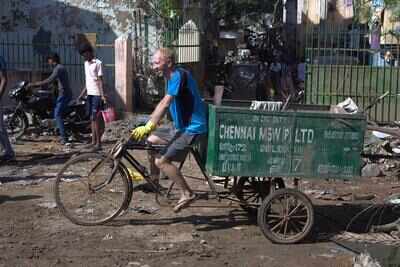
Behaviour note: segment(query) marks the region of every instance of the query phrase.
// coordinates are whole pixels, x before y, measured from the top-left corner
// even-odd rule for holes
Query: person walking
[[[93,48],[87,44],[80,48],[80,53],[83,57],[85,61],[84,65],[85,75],[85,86],[78,98],[82,98],[85,93],[87,96],[87,111],[90,117],[91,121],[92,140],[90,144],[83,148],[88,149],[91,151],[96,151],[101,150],[101,138],[104,130],[101,124],[102,119],[100,113],[102,106],[107,100],[104,93],[103,76],[103,67],[102,63],[99,59],[95,58]]]
[[[181,188],[181,196],[173,211],[178,212],[191,204],[196,198],[196,196],[187,183],[178,167],[173,164],[173,161],[182,162],[187,155],[189,146],[198,138],[204,135],[207,131],[207,123],[205,105],[198,91],[198,86],[192,75],[186,69],[175,67],[175,57],[172,51],[166,48],[160,48],[154,55],[152,61],[152,68],[162,73],[166,81],[166,94],[157,105],[145,126],[141,126],[136,128],[132,131],[131,138],[135,140],[144,140],[147,136],[147,141],[153,144],[165,144],[167,145],[160,155],[155,155],[154,160],[150,165],[155,166],[176,183]],[[174,128],[169,136],[162,136],[157,134],[156,130],[157,126],[166,113],[168,109],[172,118]],[[152,173],[152,178],[155,184],[158,184],[158,177]]]
[[[59,54],[53,53],[47,57],[47,61],[50,66],[54,68],[50,76],[46,79],[42,81],[30,83],[29,82],[28,87],[37,87],[50,84],[57,80],[58,93],[54,109],[54,117],[56,121],[57,126],[59,130],[60,138],[60,143],[64,145],[69,145],[68,138],[65,131],[64,122],[64,114],[69,102],[72,97],[72,93],[69,82],[68,73],[64,65],[61,64]]]
[[[2,97],[4,94],[6,89],[7,83],[7,75],[6,70],[7,72],[6,62],[2,56],[0,56],[0,145],[2,146],[4,150],[4,154],[0,156],[0,164],[3,163],[11,161],[15,159],[15,153],[10,143],[9,138],[7,132],[7,127],[4,122],[3,119],[3,109],[4,105],[2,104],[1,103]]]

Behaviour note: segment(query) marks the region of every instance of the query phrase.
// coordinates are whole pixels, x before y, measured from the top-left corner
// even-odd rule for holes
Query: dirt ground
[[[251,217],[236,204],[226,200],[219,202],[215,200],[199,200],[190,208],[175,214],[172,209],[158,206],[151,193],[135,192],[130,207],[127,212],[107,225],[87,227],[74,225],[60,214],[55,204],[52,189],[56,174],[64,162],[76,153],[76,146],[66,149],[58,145],[49,136],[21,141],[16,146],[17,162],[0,166],[0,250],[0,266],[164,266],[302,266],[306,267],[319,266],[352,266],[353,252],[331,241],[334,235],[344,230],[353,216],[368,204],[379,201],[390,192],[399,191],[397,179],[392,177],[364,178],[359,181],[303,181],[300,186],[313,200],[316,205],[316,221],[312,235],[300,244],[290,245],[278,245],[272,243],[264,237],[257,225],[255,218]],[[185,166],[184,173],[200,177],[198,169],[191,159]],[[354,229],[361,231],[369,223],[368,218],[361,219],[354,225]],[[204,188],[204,182],[190,179],[189,182],[195,189]],[[355,201],[353,194],[351,198],[349,192],[354,192],[363,198],[374,196],[372,200]],[[143,152],[140,157],[145,158]]]

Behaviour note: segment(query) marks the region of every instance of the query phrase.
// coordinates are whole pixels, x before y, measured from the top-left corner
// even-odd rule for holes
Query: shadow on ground
[[[36,199],[42,198],[42,196],[36,195],[30,195],[20,196],[12,197],[5,195],[0,195],[0,204],[7,202],[24,201]]]
[[[398,218],[400,214],[396,210],[394,206],[380,204],[366,203],[364,204],[350,204],[338,206],[336,205],[327,205],[315,206],[315,215],[314,232],[317,240],[321,241],[326,240],[339,233],[345,231],[360,233],[365,233],[370,231],[372,225],[379,225],[391,222]],[[322,233],[326,236],[320,234]]]
[[[256,220],[252,217],[248,217],[246,213],[242,211],[238,210],[234,210],[225,215],[195,215],[181,216],[177,213],[176,217],[168,218],[146,219],[118,219],[111,222],[106,225],[113,226],[117,227],[129,225],[167,225],[179,223],[182,224],[191,224],[199,226],[203,226],[196,229],[199,231],[211,231],[218,230],[227,229],[239,226],[256,225]]]
[[[399,216],[393,212],[392,208],[384,205],[370,204],[351,204],[339,206],[333,205],[324,205],[314,206],[315,212],[315,219],[313,228],[311,234],[300,243],[329,242],[336,235],[344,231],[360,233],[364,233],[369,231],[371,226],[391,222]],[[240,226],[257,225],[256,218],[241,210],[233,210],[225,215],[197,215],[181,216],[178,214],[174,217],[150,219],[118,219],[106,225],[118,227],[128,225],[166,225],[180,223],[187,224],[200,225],[199,231],[211,231],[225,229]]]

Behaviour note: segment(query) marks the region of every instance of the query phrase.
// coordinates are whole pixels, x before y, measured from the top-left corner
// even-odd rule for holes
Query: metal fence
[[[365,25],[340,26],[336,25],[307,26],[305,39],[306,85],[306,103],[323,104],[336,104],[350,96],[361,108],[365,107],[376,97],[387,91],[391,92],[383,101],[370,111],[370,117],[375,120],[383,122],[400,120],[400,100],[399,96],[400,74],[400,44],[399,37],[390,29],[373,29]]]
[[[159,14],[144,14],[140,9],[133,11],[133,16],[134,20],[133,27],[134,67],[137,74],[134,84],[134,103],[136,107],[151,106],[158,102],[164,93],[164,80],[154,76],[149,67],[150,58],[157,49],[161,47],[167,47],[172,48],[175,52],[177,63],[182,64],[198,62],[200,59],[200,46],[199,13],[197,10],[192,10],[191,14],[186,14],[181,10],[176,11],[177,15],[172,18],[163,17]]]
[[[76,45],[70,41],[60,40],[52,40],[48,42],[34,42],[33,34],[7,33],[2,32],[0,35],[0,55],[4,57],[7,63],[8,69],[12,71],[35,72],[42,72],[47,75],[51,70],[50,70],[46,60],[47,55],[51,52],[55,52],[59,54],[62,63],[67,69],[73,93],[77,95],[84,86],[84,63],[83,59],[79,54]],[[115,75],[114,54],[114,44],[104,44],[98,43],[96,46],[96,56],[103,62],[104,70],[104,79],[107,88],[112,89],[114,86]]]
[[[201,29],[200,28],[200,18],[202,9],[198,7],[183,9],[177,9],[169,10],[175,15],[171,17],[165,15],[159,12],[163,8],[160,1],[155,1],[155,7],[154,12],[146,13],[139,9],[133,10],[133,18],[134,22],[132,31],[133,35],[135,65],[137,72],[145,72],[145,66],[150,62],[150,58],[157,48],[162,47],[168,47],[174,50],[177,57],[177,62],[193,62],[199,58]]]
[[[163,33],[163,45],[171,48],[175,51],[176,57],[176,61],[179,63],[191,63],[200,61],[200,38],[199,21],[194,18],[188,19],[184,19],[184,17],[176,17],[175,19],[171,19],[164,24],[166,29]]]

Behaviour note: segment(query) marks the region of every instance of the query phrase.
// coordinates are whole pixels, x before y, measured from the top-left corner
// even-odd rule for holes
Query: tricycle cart
[[[227,177],[239,176],[238,196],[239,200],[249,201],[242,197],[242,187],[251,192],[251,204],[258,204],[258,223],[265,236],[276,243],[292,243],[300,241],[308,234],[312,227],[314,219],[314,215],[312,203],[306,195],[296,189],[298,178],[322,178],[350,179],[360,175],[361,163],[361,154],[363,146],[366,121],[364,115],[335,114],[328,111],[293,110],[276,112],[248,110],[239,108],[211,106],[209,111],[209,133],[206,169],[208,174]],[[293,177],[295,188],[291,189],[285,187],[281,177]]]
[[[208,143],[196,142],[190,150],[210,187],[211,193],[218,199],[228,199],[236,201],[250,213],[257,214],[258,223],[264,235],[275,243],[293,243],[301,241],[311,230],[314,220],[313,206],[309,198],[296,188],[299,178],[334,178],[351,179],[360,174],[361,160],[366,122],[364,115],[333,114],[328,111],[300,109],[284,111],[270,111],[250,110],[246,108],[209,105],[209,126]],[[139,161],[135,155],[135,150],[159,150],[161,147],[121,140],[106,155],[95,153],[82,154],[69,160],[59,172],[54,186],[55,198],[61,212],[74,223],[85,225],[94,225],[108,222],[128,208],[133,192],[133,180],[144,179],[157,190],[156,199],[161,204],[171,196],[173,184],[165,191],[153,184],[145,167]],[[285,188],[283,177],[292,177],[294,181],[294,188]],[[215,183],[221,183],[222,187],[218,187]]]

